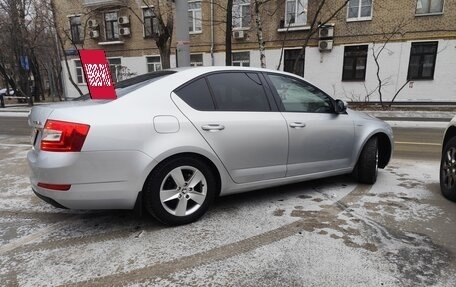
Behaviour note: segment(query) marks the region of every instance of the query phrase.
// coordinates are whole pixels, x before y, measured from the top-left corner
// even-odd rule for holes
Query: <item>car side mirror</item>
[[[347,106],[345,102],[339,99],[338,98],[335,102],[335,112],[339,114],[344,113],[346,112]]]

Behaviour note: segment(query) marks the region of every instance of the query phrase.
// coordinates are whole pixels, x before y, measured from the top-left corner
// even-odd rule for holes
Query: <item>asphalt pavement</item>
[[[85,211],[57,209],[37,198],[30,190],[25,155],[30,148],[28,136],[0,135],[0,255],[0,286],[275,286],[456,286],[455,233],[456,205],[441,196],[438,185],[438,158],[422,158],[418,151],[413,159],[394,158],[385,170],[380,170],[377,183],[371,186],[358,184],[350,176],[340,176],[224,197],[220,198],[203,218],[189,225],[170,228],[162,226],[148,216],[140,217],[129,211]],[[406,135],[403,140],[419,140]]]

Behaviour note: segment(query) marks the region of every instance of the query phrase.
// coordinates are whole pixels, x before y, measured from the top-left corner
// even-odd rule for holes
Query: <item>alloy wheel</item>
[[[165,210],[169,213],[176,216],[186,216],[191,214],[198,210],[205,201],[207,194],[207,182],[203,173],[196,168],[191,166],[180,166],[170,171],[164,178],[160,187],[160,201]]]
[[[453,188],[455,186],[456,182],[456,147],[452,147],[448,149],[444,155],[442,165],[442,170],[441,170],[443,177],[443,183],[445,187],[449,190]]]

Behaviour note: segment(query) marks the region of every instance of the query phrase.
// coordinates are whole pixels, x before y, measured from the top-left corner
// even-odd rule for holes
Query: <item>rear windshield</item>
[[[148,84],[163,78],[167,76],[176,72],[171,70],[161,70],[163,71],[158,71],[144,74],[137,76],[115,83],[115,88],[118,99],[119,98],[127,94]],[[89,93],[84,95],[72,100],[76,101],[82,101],[90,99]]]

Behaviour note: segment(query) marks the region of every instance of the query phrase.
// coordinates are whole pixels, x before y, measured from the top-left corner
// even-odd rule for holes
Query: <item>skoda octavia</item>
[[[32,129],[32,148],[27,157],[31,172],[31,184],[36,195],[55,206],[74,209],[132,209],[142,207],[164,224],[177,225],[192,222],[202,216],[217,196],[343,174],[353,174],[360,183],[372,184],[376,181],[378,168],[384,168],[390,160],[393,144],[391,127],[383,121],[346,108],[342,101],[333,99],[320,89],[295,75],[270,70],[234,67],[203,67],[197,68],[167,70],[143,75],[118,83],[116,90],[118,98],[114,100],[92,100],[84,96],[80,100],[54,105],[33,107],[28,119]]]

